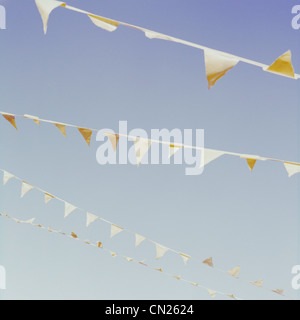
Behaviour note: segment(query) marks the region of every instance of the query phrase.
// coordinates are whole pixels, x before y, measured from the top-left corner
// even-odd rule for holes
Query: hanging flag
[[[146,240],[146,238],[138,234],[135,234],[136,240],[135,246],[137,247],[138,246],[145,240]]]
[[[74,239],[78,239],[78,236],[73,232],[72,231],[71,235]]]
[[[173,275],[174,278],[178,280],[181,280],[181,276],[177,276]]]
[[[63,2],[52,0],[35,0],[35,1],[43,22],[44,32],[46,35],[47,31],[47,26],[49,18],[49,16],[54,9],[60,6],[65,6],[65,3]]]
[[[257,160],[255,159],[246,159],[249,167],[251,171],[252,172],[256,163]]]
[[[114,31],[118,28],[119,24],[117,21],[112,20],[98,16],[90,14],[87,15],[96,26],[101,28],[105,30],[110,32]]]
[[[236,58],[230,55],[228,55],[224,53],[217,52],[213,50],[206,49],[205,51],[204,49],[205,61],[206,73],[209,86],[209,89],[214,86],[214,84],[230,70],[238,64],[239,60]]]
[[[125,259],[129,262],[135,261],[133,259],[129,257],[125,257]]]
[[[154,268],[155,270],[159,272],[163,272],[164,271],[160,268]]]
[[[103,247],[101,242],[97,242],[97,247],[99,248],[103,248]]]
[[[21,198],[22,198],[30,191],[34,188],[33,186],[25,182],[22,182]]]
[[[165,254],[169,249],[170,248],[167,248],[159,244],[156,244],[156,260],[157,260],[164,256]]]
[[[142,159],[144,156],[148,151],[151,145],[151,141],[147,139],[137,137],[134,141],[135,148],[137,161],[137,165],[139,165],[141,163]]]
[[[9,180],[15,177],[15,176],[6,171],[4,171],[3,174],[3,185],[6,185]]]
[[[32,120],[37,124],[40,125],[40,121],[38,117],[25,114],[24,117]]]
[[[208,292],[211,297],[214,298],[216,297],[216,291],[209,289],[207,289]]]
[[[45,199],[45,204],[49,203],[49,202],[55,197],[48,193],[43,194],[45,195],[44,201]]]
[[[3,113],[1,113],[4,118],[17,130],[18,130],[16,124],[15,119],[15,115]]]
[[[294,67],[293,69],[291,58],[291,51],[288,51],[281,56],[269,67],[265,70],[267,71],[280,74],[288,77],[295,78]]]
[[[251,282],[250,281],[251,284],[257,287],[262,287],[263,283],[263,280],[259,280],[261,281]]]
[[[88,145],[89,146],[90,146],[90,142],[92,134],[92,130],[91,129],[81,128],[77,128],[85,140]]]
[[[53,123],[65,137],[66,137],[66,126],[65,124],[57,123]]]
[[[110,237],[112,238],[116,235],[123,231],[124,229],[120,227],[113,224],[111,224],[111,235]]]
[[[239,278],[240,266],[236,267],[226,273],[237,279]]]
[[[170,145],[169,148],[169,158],[171,158],[176,152],[182,148],[182,147],[177,146],[173,145]]]
[[[114,151],[116,152],[117,147],[119,139],[119,134],[111,133],[106,133],[104,134],[108,137],[112,144]]]
[[[189,281],[190,284],[196,287],[200,286],[199,285],[198,283],[190,282]]]
[[[117,255],[117,254],[111,251],[110,252],[110,253],[112,257],[116,257]]]
[[[183,260],[186,265],[189,260],[190,258],[191,260],[191,256],[181,253],[180,252],[180,256],[184,259]]]
[[[205,165],[206,165],[220,157],[226,153],[221,151],[210,149],[204,149],[204,154],[203,156],[204,160],[202,165],[201,163],[201,167],[205,167]]]
[[[149,30],[143,28],[137,27],[137,29],[138,29],[145,33],[145,36],[150,39],[158,39],[163,40],[174,41],[175,39],[171,37],[167,36],[163,34],[159,33]]]
[[[288,176],[291,177],[296,174],[299,173],[300,173],[300,166],[299,164],[295,164],[287,162],[284,162],[284,166],[285,166],[287,173],[288,171]]]
[[[207,259],[202,262],[204,264],[212,268],[214,268],[213,259],[212,257],[211,257]]]
[[[88,212],[87,213],[86,219],[87,217],[86,222],[86,227],[87,227],[92,223],[98,219],[99,217],[95,215]]]
[[[232,294],[227,294],[228,297],[234,300],[239,300]]]
[[[280,289],[275,289],[277,290],[272,290],[273,292],[279,295],[284,296],[284,290]]]
[[[65,213],[64,218],[67,218],[73,211],[77,209],[78,208],[69,203],[65,202]]]

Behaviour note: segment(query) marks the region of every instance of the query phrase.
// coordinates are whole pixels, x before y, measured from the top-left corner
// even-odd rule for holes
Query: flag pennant
[[[286,162],[284,162],[284,165],[289,177],[291,177],[296,174],[299,173],[300,173],[300,165]]]
[[[214,268],[213,259],[212,257],[211,257],[207,259],[202,262],[204,264],[212,268]]]
[[[111,235],[110,237],[112,238],[124,230],[124,229],[120,227],[113,224],[111,224]]]
[[[164,256],[165,254],[169,249],[170,248],[167,248],[159,244],[156,244],[156,258],[157,260]]]
[[[146,238],[138,234],[135,234],[136,240],[135,245],[136,247],[140,245],[145,239],[146,241]]]
[[[65,137],[66,137],[66,125],[64,124],[58,123],[54,123],[54,124]]]
[[[263,283],[263,280],[259,280],[261,281],[251,282],[250,281],[251,284],[257,287],[262,287]]]
[[[90,146],[90,142],[92,134],[92,130],[90,129],[81,128],[77,128],[85,140],[88,145],[89,146]]]
[[[164,271],[160,268],[155,268],[155,270],[159,272],[163,272]]]
[[[135,146],[135,147],[137,162],[138,167],[144,156],[148,151],[151,145],[151,141],[147,139],[141,138],[136,138],[134,142]]]
[[[22,198],[30,191],[34,188],[33,186],[25,182],[22,182],[21,198]]]
[[[17,130],[18,130],[16,124],[15,119],[15,115],[7,114],[2,113],[2,116]]]
[[[210,149],[204,149],[204,156],[203,154],[204,159],[204,163],[200,165],[202,166],[201,167],[206,165],[220,157],[225,154],[224,152],[216,150]]]
[[[40,125],[40,119],[38,117],[25,114],[24,117],[30,119],[32,119],[36,124]]]
[[[266,69],[267,71],[280,74],[288,77],[295,78],[294,68],[293,68],[291,59],[292,57],[291,51],[288,51],[285,53],[276,60],[271,66]]]
[[[170,145],[169,148],[169,158],[171,158],[176,152],[182,148],[182,147],[177,146],[173,145]]]
[[[251,171],[252,172],[256,163],[257,160],[255,159],[246,159],[249,167]]]
[[[236,58],[232,56],[222,53],[217,52],[213,50],[206,49],[205,51],[204,49],[205,61],[206,73],[209,86],[209,89],[213,87],[218,80],[222,77],[230,70],[238,64],[239,60]]]
[[[110,32],[114,31],[118,28],[119,24],[117,21],[112,20],[98,16],[90,14],[87,15],[96,26],[101,28],[105,30]]]
[[[239,300],[232,294],[227,294],[228,297],[234,300]]]
[[[77,209],[78,208],[69,203],[65,202],[65,213],[64,218],[67,218],[73,211]]]
[[[240,266],[236,267],[226,273],[233,277],[237,279],[239,278]]]
[[[190,260],[188,259],[191,259],[191,256],[181,253],[180,252],[180,256],[183,258],[184,264],[188,264],[186,263]]]
[[[91,213],[87,212],[86,217],[86,227],[87,227],[92,223],[98,219],[99,217]]]
[[[112,257],[116,257],[117,255],[117,254],[111,251],[110,252],[110,253]]]
[[[103,248],[103,246],[101,242],[97,242],[97,247],[99,248]]]
[[[15,176],[6,171],[4,171],[3,176],[3,185],[6,185],[9,180],[15,177]]]
[[[178,280],[181,280],[181,276],[178,276],[174,275],[173,277]]]
[[[110,140],[114,150],[116,152],[119,139],[119,134],[111,133],[105,133],[105,134],[109,139]]]
[[[54,197],[54,196],[48,193],[45,193],[45,199],[44,197],[45,203],[45,204],[49,203]]]
[[[216,291],[209,289],[207,289],[208,292],[211,297],[214,298],[216,297]]]
[[[71,235],[74,239],[78,239],[77,233],[76,235],[73,231],[71,234]]]
[[[129,257],[125,257],[125,258],[128,262],[132,262],[133,260],[133,259]]]
[[[272,290],[273,292],[279,295],[284,296],[284,290],[280,289],[275,289],[277,290]]]

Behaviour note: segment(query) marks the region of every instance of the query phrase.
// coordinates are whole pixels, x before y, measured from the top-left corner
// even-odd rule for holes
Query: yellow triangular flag
[[[165,254],[165,253],[170,249],[159,244],[156,244],[156,258],[157,260],[164,256]]]
[[[98,16],[90,14],[88,14],[88,16],[91,20],[96,26],[101,28],[107,31],[109,31],[111,32],[116,30],[119,25],[120,24],[116,21],[105,18]]]
[[[259,280],[261,281],[251,282],[250,281],[251,284],[257,287],[262,287],[263,283],[263,280]]]
[[[65,124],[57,123],[53,123],[65,137],[66,137],[66,126]]]
[[[22,198],[30,191],[34,188],[33,186],[25,182],[22,182],[21,198]]]
[[[251,171],[252,172],[257,160],[255,159],[246,159],[249,167]]]
[[[207,289],[208,292],[211,297],[214,298],[216,297],[216,291],[209,289]]]
[[[65,202],[65,213],[64,218],[67,218],[73,211],[77,209],[78,208],[69,203]]]
[[[111,238],[123,231],[124,229],[120,227],[113,224],[111,224],[111,234],[110,236]]]
[[[240,266],[236,267],[226,273],[237,279],[239,278]]]
[[[137,165],[141,165],[140,164],[144,156],[148,151],[151,145],[152,141],[147,139],[141,138],[135,138],[134,144],[135,146],[136,155],[137,161]]]
[[[95,215],[88,212],[87,211],[86,222],[86,227],[87,227],[92,223],[98,219],[99,217]]]
[[[15,119],[15,115],[2,113],[2,116],[17,130],[18,130],[16,124]]]
[[[47,32],[47,27],[49,16],[54,9],[60,6],[64,6],[66,4],[63,2],[52,0],[35,0],[35,2],[40,13],[43,22],[44,30],[45,35]]]
[[[181,253],[180,252],[180,256],[184,259],[183,260],[186,265],[189,260],[190,258],[191,260],[191,256]]]
[[[202,262],[204,264],[212,268],[214,268],[213,259],[212,257],[211,257],[207,259]]]
[[[71,235],[74,239],[78,239],[78,236],[73,232],[72,231]]]
[[[294,67],[293,69],[291,58],[291,51],[288,51],[285,53],[276,60],[271,66],[266,69],[267,71],[280,74],[288,77],[295,78]]]
[[[136,247],[140,245],[138,244],[141,244],[146,238],[138,234],[135,234],[136,240],[135,247],[136,245]]]
[[[45,203],[46,204],[48,203],[55,197],[48,193],[45,193],[45,199],[44,197]]]
[[[117,255],[117,254],[111,251],[110,252],[110,253],[112,257],[116,257]]]
[[[237,58],[223,53],[217,52],[213,50],[206,49],[204,52],[205,56],[205,61],[206,73],[209,86],[209,89],[222,77],[230,70],[237,65],[239,61]]]
[[[290,177],[291,177],[296,174],[299,173],[300,173],[300,166],[299,164],[295,164],[286,162],[284,164],[286,170],[287,170],[289,178]]]
[[[108,137],[112,144],[114,150],[116,153],[117,146],[119,139],[119,134],[111,133],[106,133],[104,134]]]
[[[88,145],[89,146],[90,146],[90,142],[92,134],[93,131],[91,129],[81,128],[77,128],[85,140]]]
[[[103,248],[103,247],[101,242],[97,242],[97,247],[99,248]]]
[[[40,121],[38,117],[25,114],[24,117],[32,120],[37,124],[40,125]]]
[[[15,177],[15,176],[6,171],[4,171],[3,174],[3,185],[7,185],[5,184],[11,179]]]

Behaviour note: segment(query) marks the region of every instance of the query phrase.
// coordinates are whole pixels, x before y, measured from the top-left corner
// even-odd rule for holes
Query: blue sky
[[[241,264],[241,278],[253,281],[264,279],[268,288],[285,288],[290,296],[296,297],[297,293],[291,288],[291,269],[299,257],[299,175],[289,179],[282,164],[258,162],[252,174],[243,160],[226,156],[210,164],[201,176],[184,176],[184,166],[175,165],[135,166],[128,165],[100,166],[96,161],[96,151],[100,144],[93,137],[90,149],[76,130],[68,130],[66,139],[53,126],[44,124],[40,128],[28,120],[18,120],[18,133],[3,118],[1,122],[0,167],[78,206],[133,230],[169,247],[191,254],[196,259],[185,266],[179,258],[169,253],[160,261],[155,261],[155,248],[145,243],[135,250],[133,237],[122,233],[110,241],[108,226],[97,222],[86,230],[84,215],[75,212],[68,220],[63,220],[63,205],[54,201],[45,207],[41,194],[34,191],[19,200],[20,184],[12,180],[5,188],[0,186],[0,209],[21,219],[36,218],[39,223],[69,232],[74,230],[83,238],[102,241],[108,248],[138,259],[143,259],[168,271],[212,288],[231,293],[247,299],[277,299],[276,295],[255,288],[202,266],[198,261],[213,256],[216,264],[225,271]],[[117,131],[119,120],[127,120],[129,129],[142,128],[148,131],[155,128],[205,129],[205,147],[243,153],[254,154],[299,162],[299,82],[264,72],[258,68],[241,63],[208,91],[202,51],[169,42],[147,39],[142,33],[121,27],[112,34],[94,26],[86,16],[60,8],[54,11],[49,20],[47,37],[43,33],[41,19],[33,1],[1,1],[7,12],[7,30],[0,30],[1,50],[1,70],[0,103],[3,111],[19,114],[33,114],[43,118],[95,128],[110,128]],[[124,261],[62,237],[10,222],[2,218],[0,223],[1,237],[0,263],[7,269],[7,290],[0,293],[5,299],[209,299],[206,292]],[[250,1],[192,0],[188,2],[173,0],[130,1],[118,0],[109,1],[77,0],[67,2],[76,7],[268,64],[288,50],[292,51],[295,71],[300,73],[300,31],[293,30],[291,8],[300,1],[275,1],[271,4],[256,0]]]

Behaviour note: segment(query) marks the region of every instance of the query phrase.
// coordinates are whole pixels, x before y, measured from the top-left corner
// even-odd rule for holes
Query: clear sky
[[[258,162],[252,174],[243,160],[225,156],[209,165],[201,176],[184,176],[185,166],[175,165],[134,166],[130,165],[100,166],[96,161],[98,143],[93,135],[90,149],[76,130],[67,130],[68,137],[64,138],[54,126],[43,124],[39,127],[29,120],[18,120],[18,133],[3,118],[0,122],[0,167],[78,206],[166,245],[195,257],[185,267],[179,257],[170,253],[156,263],[154,246],[146,242],[135,250],[133,236],[123,233],[109,240],[109,226],[97,221],[88,230],[85,226],[85,216],[78,211],[65,220],[63,204],[53,201],[46,206],[40,193],[33,191],[20,200],[20,183],[11,180],[6,187],[0,186],[0,210],[24,220],[35,217],[38,223],[68,232],[74,231],[83,238],[103,242],[106,247],[156,266],[195,282],[248,299],[278,299],[276,295],[256,288],[207,268],[199,262],[213,255],[216,265],[226,270],[241,264],[241,278],[252,281],[264,279],[267,287],[285,289],[290,296],[297,297],[297,293],[291,288],[291,267],[299,262],[299,175],[289,179],[282,164],[267,162]],[[110,128],[117,131],[119,120],[127,120],[129,129],[142,128],[149,131],[156,128],[205,129],[205,147],[265,156],[300,162],[299,148],[299,82],[264,72],[256,67],[241,63],[208,91],[202,51],[169,42],[147,39],[142,33],[121,27],[112,34],[96,27],[85,16],[58,7],[50,17],[47,37],[43,33],[41,18],[33,0],[0,1],[7,11],[7,30],[0,30],[1,52],[0,110],[13,113],[35,115],[43,118],[95,128]],[[206,292],[118,258],[112,259],[108,254],[66,238],[0,218],[1,251],[0,262],[7,269],[7,290],[0,292],[2,299],[210,299]],[[101,15],[127,22],[264,63],[270,64],[288,49],[292,51],[295,70],[300,74],[300,31],[291,29],[292,7],[300,1],[192,0],[188,1],[168,0],[115,0],[107,1],[85,0],[69,0],[68,4]]]

